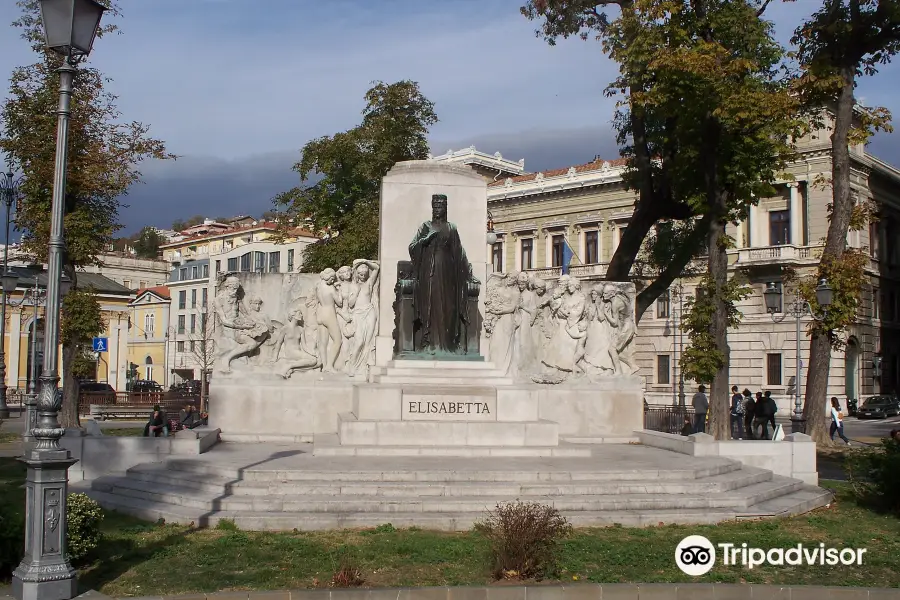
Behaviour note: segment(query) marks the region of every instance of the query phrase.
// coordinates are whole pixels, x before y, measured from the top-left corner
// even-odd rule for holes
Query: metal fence
[[[650,430],[680,435],[686,419],[693,420],[694,411],[693,407],[664,405],[645,405],[644,414],[644,428]]]
[[[79,414],[84,415],[90,414],[90,405],[133,407],[145,407],[150,411],[154,405],[158,404],[166,410],[184,407],[187,403],[199,408],[200,395],[178,392],[82,392],[79,397]]]

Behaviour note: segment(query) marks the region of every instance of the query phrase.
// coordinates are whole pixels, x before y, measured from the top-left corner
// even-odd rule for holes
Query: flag
[[[563,244],[562,267],[562,274],[567,274],[569,269],[569,265],[574,255],[574,252],[569,244],[567,239],[563,236]]]

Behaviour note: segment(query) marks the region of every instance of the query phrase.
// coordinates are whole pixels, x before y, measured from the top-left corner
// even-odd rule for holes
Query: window
[[[179,272],[179,279],[180,281],[184,281],[188,279],[188,271],[186,267],[185,268],[181,268]]]
[[[209,278],[209,264],[204,264],[202,268],[203,277],[205,278]]]
[[[154,379],[153,378],[153,369],[152,365],[146,365],[145,368],[145,379],[149,381]]]
[[[195,342],[196,341],[192,340],[190,341],[189,342],[189,351],[194,352],[195,350]]]
[[[669,292],[667,291],[658,297],[656,304],[656,313],[657,318],[661,318],[665,319],[669,318],[670,314],[670,301]]]
[[[529,269],[533,268],[533,239],[531,238],[521,239],[521,269]]]
[[[293,272],[294,268],[294,263],[295,249],[289,249],[287,253],[287,272]]]
[[[206,307],[208,302],[208,291],[205,287],[202,290],[202,306]]]
[[[599,231],[587,231],[585,234],[585,246],[584,250],[585,262],[587,264],[595,264],[600,262],[599,255]]]
[[[177,331],[180,335],[185,333],[185,315],[179,315],[178,318],[178,322]]]
[[[191,278],[196,280],[199,276],[199,271],[198,266],[193,266],[191,269]]]
[[[137,289],[145,289],[146,287],[146,282],[144,281],[140,281],[139,284],[139,288]]]
[[[564,239],[562,235],[553,235],[551,243],[551,266],[558,267],[563,265],[564,256]]]
[[[491,246],[491,259],[494,272],[503,272],[504,268],[503,259],[503,242],[498,241]]]
[[[236,258],[231,258],[227,259],[227,268],[229,272],[236,272],[238,269],[238,258],[234,257]]]
[[[215,263],[215,274],[217,275],[222,272],[221,271],[221,260],[216,260]]]
[[[186,307],[186,292],[186,290],[179,291],[179,309],[185,309]]]
[[[871,257],[877,259],[880,257],[880,232],[879,221],[872,219],[869,223],[869,252]]]
[[[149,313],[145,315],[144,331],[147,336],[151,338],[154,334],[155,326],[155,313]]]
[[[781,211],[769,211],[769,246],[775,246],[785,245],[791,243],[790,236],[790,210],[785,210]]]
[[[176,344],[176,351],[179,352],[183,353],[185,350],[185,345],[184,341],[177,341]]]
[[[880,293],[878,288],[873,288],[872,295],[872,315],[873,319],[880,319],[880,308],[881,298]]]
[[[262,252],[255,252],[254,255],[255,260],[254,263],[254,272],[260,273],[265,272],[266,268],[266,253]]]
[[[240,257],[240,271],[245,272],[250,272],[251,268],[252,253],[248,253],[244,254]]]
[[[275,252],[269,252],[269,264],[268,271],[271,273],[276,273],[280,271],[280,250]]]
[[[126,288],[131,289],[131,281],[129,280],[124,280],[123,282],[123,286]]]
[[[668,354],[656,354],[656,385],[667,385],[673,382],[670,377],[671,369],[671,365],[668,363],[670,358]]]
[[[196,332],[196,314],[191,314],[190,317],[190,333],[193,333],[192,334]]]
[[[196,308],[197,306],[197,290],[192,288],[191,293],[191,308]]]
[[[772,386],[782,386],[782,356],[779,352],[778,354],[766,354],[767,359],[766,363],[767,371],[767,385]]]

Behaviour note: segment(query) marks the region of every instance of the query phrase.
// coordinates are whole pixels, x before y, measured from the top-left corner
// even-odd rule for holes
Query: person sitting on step
[[[158,404],[153,406],[153,411],[144,429],[143,436],[148,437],[152,435],[154,437],[168,437],[169,433],[169,425],[165,413]]]

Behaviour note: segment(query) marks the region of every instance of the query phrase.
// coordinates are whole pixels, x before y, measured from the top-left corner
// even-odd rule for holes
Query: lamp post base
[[[69,600],[77,595],[76,573],[66,557],[66,503],[68,491],[67,470],[77,460],[72,458],[67,450],[31,450],[21,459],[28,467],[26,483],[26,526],[25,557],[13,573],[12,582],[13,596],[19,600]]]
[[[791,433],[799,433],[806,434],[806,428],[807,420],[801,416],[792,415],[791,420]]]

